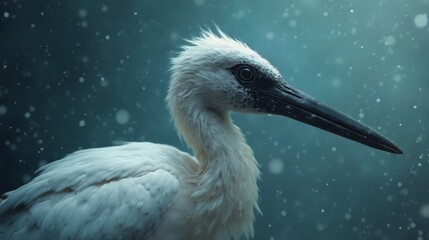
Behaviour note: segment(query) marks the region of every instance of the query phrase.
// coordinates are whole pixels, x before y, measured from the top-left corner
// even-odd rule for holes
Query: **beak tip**
[[[401,149],[397,148],[396,148],[393,153],[395,154],[402,155],[403,153],[403,151]]]
[[[391,153],[400,155],[403,154],[403,151],[396,145],[391,142],[389,142],[389,144],[384,146],[384,148],[382,150],[386,151]]]

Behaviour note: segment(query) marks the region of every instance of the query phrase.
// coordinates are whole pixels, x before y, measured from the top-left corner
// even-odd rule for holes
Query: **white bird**
[[[13,191],[6,193],[0,205],[0,239],[117,239],[188,240],[197,239],[212,240],[249,238],[254,236],[253,224],[255,217],[255,211],[259,212],[257,183],[260,173],[257,163],[239,128],[231,120],[229,111],[284,115],[378,149],[398,154],[403,153],[396,145],[364,125],[293,88],[285,82],[277,69],[242,42],[232,39],[218,29],[216,33],[204,30],[201,35],[189,41],[172,61],[171,78],[167,98],[168,106],[179,135],[193,150],[195,157],[170,146],[146,142],[78,151],[39,169],[39,175],[30,182]]]

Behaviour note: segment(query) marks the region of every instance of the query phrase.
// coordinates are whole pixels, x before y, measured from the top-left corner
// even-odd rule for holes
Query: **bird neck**
[[[172,112],[179,133],[193,150],[197,159],[200,163],[197,186],[191,197],[195,200],[196,210],[193,217],[201,232],[216,234],[216,232],[228,233],[239,237],[243,232],[246,236],[253,236],[254,208],[259,211],[257,203],[258,195],[258,189],[256,183],[260,173],[258,166],[251,149],[246,143],[243,135],[238,127],[233,124],[228,112],[223,112],[197,105],[189,105],[176,112]]]

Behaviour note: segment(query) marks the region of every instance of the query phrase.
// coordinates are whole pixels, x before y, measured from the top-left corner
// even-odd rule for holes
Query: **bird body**
[[[227,183],[229,187],[234,183],[225,178],[213,178],[208,174],[201,174],[201,164],[193,157],[170,146],[146,142],[142,143],[129,143],[125,145],[84,150],[79,151],[41,168],[40,173],[33,181],[10,193],[6,201],[0,205],[1,229],[2,239],[28,239],[28,235],[35,239],[58,238],[65,239],[224,239],[224,228],[230,228],[231,233],[240,236],[242,224],[250,229],[248,234],[252,233],[253,211],[247,211],[249,206],[242,206],[242,196],[237,190],[243,182],[237,182],[237,186],[229,192],[221,192]],[[257,195],[255,191],[254,196],[255,205]],[[232,166],[224,167],[233,171]],[[226,173],[221,170],[216,174]],[[252,218],[247,218],[250,213]]]
[[[172,61],[170,84],[167,97],[168,106],[179,135],[194,152],[195,157],[170,146],[150,143],[129,143],[119,146],[81,150],[39,169],[39,175],[30,182],[15,190],[7,193],[0,204],[0,239],[120,239],[173,240],[187,240],[198,239],[211,240],[238,239],[242,236],[248,238],[253,237],[253,226],[255,211],[259,212],[257,182],[260,172],[252,151],[240,130],[231,120],[229,112],[270,113],[284,115],[378,149],[395,153],[402,153],[394,144],[366,126],[328,107],[286,84],[279,72],[270,63],[244,44],[227,36],[218,29],[218,35],[205,30],[200,37],[193,38]]]

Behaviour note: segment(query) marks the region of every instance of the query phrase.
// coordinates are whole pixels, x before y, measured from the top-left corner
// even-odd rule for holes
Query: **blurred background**
[[[137,1],[82,1],[38,1],[2,0],[0,7],[0,194],[9,191],[31,180],[37,168],[79,149],[112,145],[116,141],[147,141],[170,144],[186,151],[190,151],[176,136],[164,100],[169,79],[169,60],[179,50],[185,39],[198,35],[201,28],[213,27],[215,23],[229,35],[245,42],[277,67],[291,85],[368,124],[398,144],[405,153],[400,156],[381,152],[283,117],[256,115],[232,114],[235,121],[242,129],[261,166],[260,203],[263,215],[257,215],[255,226],[255,239],[279,240],[310,239],[412,239],[421,240],[429,238],[429,149],[428,140],[429,106],[429,27],[428,22],[429,0],[380,0],[342,1],[322,0],[258,1],[231,0],[225,1],[196,0],[186,1],[141,0]]]

